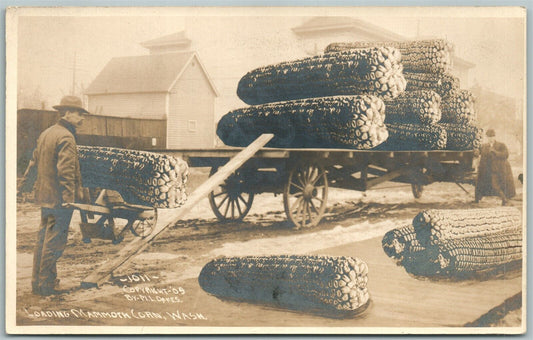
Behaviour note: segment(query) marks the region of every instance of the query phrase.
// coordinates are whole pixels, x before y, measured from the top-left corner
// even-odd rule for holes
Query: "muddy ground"
[[[243,222],[221,224],[215,218],[206,199],[188,214],[184,220],[160,234],[151,245],[128,264],[115,272],[111,280],[99,288],[79,289],[80,282],[93,270],[114,256],[134,235],[128,234],[122,244],[115,245],[107,240],[93,239],[90,244],[83,243],[79,225],[79,214],[75,212],[69,233],[68,245],[58,264],[60,288],[70,290],[69,293],[54,297],[41,297],[31,294],[32,253],[40,217],[39,208],[30,203],[19,203],[17,214],[17,293],[16,319],[19,326],[43,325],[126,326],[245,326],[338,326],[342,327],[365,326],[364,317],[355,324],[349,320],[330,320],[319,316],[295,313],[244,303],[228,302],[208,295],[198,286],[197,277],[203,265],[213,258],[222,255],[297,254],[314,254],[318,253],[352,255],[346,253],[360,242],[381,256],[379,242],[386,231],[409,223],[420,210],[429,208],[452,209],[499,206],[501,201],[494,197],[486,198],[478,205],[472,203],[474,187],[465,185],[468,194],[453,183],[435,183],[425,187],[421,199],[414,199],[409,185],[386,182],[364,193],[355,191],[330,189],[327,215],[317,227],[295,231],[286,220],[281,195],[265,194],[256,196],[252,209]],[[504,302],[510,295],[489,302],[482,308],[450,324],[451,320],[438,320],[427,326],[462,326],[483,316],[483,308],[486,312]],[[521,320],[521,308],[515,306],[488,324],[500,327],[519,327]],[[404,315],[391,325],[416,327],[417,323],[410,315]],[[206,173],[196,171],[191,178],[190,191],[205,179]],[[517,181],[518,196],[510,203],[522,210],[522,189]],[[520,272],[514,272],[496,280],[521,280]],[[404,277],[407,282],[418,278]],[[481,284],[490,285],[494,283],[489,281]],[[392,283],[389,290],[397,289]],[[372,295],[372,283],[368,285]]]

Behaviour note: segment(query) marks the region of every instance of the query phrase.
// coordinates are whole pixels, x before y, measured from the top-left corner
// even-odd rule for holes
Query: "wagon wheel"
[[[156,225],[157,221],[157,209],[153,209],[153,213],[151,212],[145,212],[142,214],[148,216],[136,220],[132,223],[131,227],[131,231],[133,235],[143,238],[149,236],[153,231]]]
[[[245,178],[240,170],[238,170],[229,177],[216,189],[208,195],[209,202],[212,209],[218,220],[223,222],[236,221],[241,221],[248,213],[251,208],[255,194],[243,191]],[[216,174],[217,168],[213,166],[210,175]]]
[[[411,187],[412,191],[414,197],[418,199],[419,198],[422,196],[423,189],[423,185],[418,183],[411,183]]]
[[[322,166],[306,164],[306,165],[295,167],[290,172],[288,180],[283,193],[284,207],[287,216],[297,229],[311,227],[317,225],[323,217],[326,208],[328,191],[328,184],[326,172]]]

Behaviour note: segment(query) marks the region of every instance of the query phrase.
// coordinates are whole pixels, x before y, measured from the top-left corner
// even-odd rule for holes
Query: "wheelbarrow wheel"
[[[325,213],[328,193],[328,183],[326,171],[323,166],[314,164],[307,164],[298,166],[292,169],[289,174],[288,180],[284,189],[283,198],[285,211],[289,221],[293,224],[296,229],[316,226],[320,221]]]
[[[418,183],[411,183],[411,187],[413,195],[416,199],[421,198],[423,191],[423,185]]]
[[[154,209],[152,214],[144,218],[135,220],[131,226],[131,231],[133,235],[143,238],[149,236],[153,231],[156,225],[157,221],[157,209]]]
[[[209,194],[208,197],[210,205],[215,215],[219,221],[224,222],[241,221],[249,212],[252,206],[254,195],[255,194],[243,191],[245,178],[240,170],[238,170],[229,177],[216,189]],[[211,170],[210,176],[217,172],[218,168],[214,167]]]

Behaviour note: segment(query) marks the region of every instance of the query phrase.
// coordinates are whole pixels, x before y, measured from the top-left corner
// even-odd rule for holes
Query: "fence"
[[[81,127],[77,131],[79,145],[104,146],[110,146],[124,148],[145,150],[166,148],[166,120],[125,118],[91,115],[86,118]],[[57,111],[52,111],[28,109],[19,109],[17,119],[17,169],[19,174],[23,172],[31,158],[32,152],[36,145],[36,141],[42,131],[56,123],[60,117]]]

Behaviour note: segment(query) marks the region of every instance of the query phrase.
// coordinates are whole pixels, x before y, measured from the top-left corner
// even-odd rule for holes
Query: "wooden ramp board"
[[[203,199],[249,159],[260,149],[270,141],[275,136],[272,134],[263,134],[247,147],[240,152],[205,182],[196,189],[188,198],[184,205],[175,209],[158,209],[158,218],[157,223],[152,233],[148,236],[144,238],[136,238],[117,253],[114,259],[105,263],[84,279],[81,283],[81,288],[87,288],[99,286],[109,278],[112,272],[129,261],[135,255],[144,250],[157,235],[167,228],[173,225],[178,221]]]

